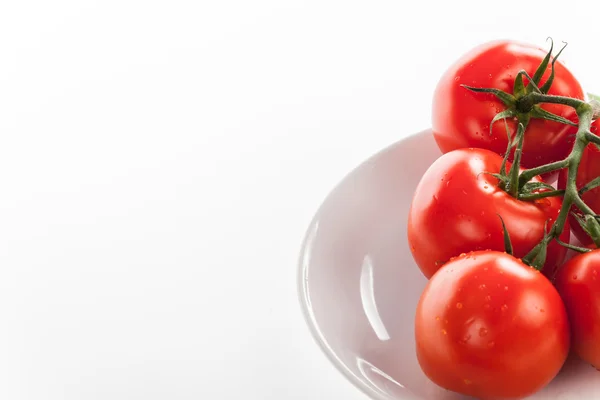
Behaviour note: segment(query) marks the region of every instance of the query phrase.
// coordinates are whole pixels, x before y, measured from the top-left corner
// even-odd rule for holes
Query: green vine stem
[[[600,249],[600,217],[582,200],[581,195],[587,191],[600,186],[600,177],[589,182],[581,189],[577,190],[576,179],[582,155],[587,146],[592,143],[600,148],[600,137],[590,131],[592,120],[600,118],[600,101],[595,97],[589,102],[574,98],[547,94],[554,79],[556,60],[564,48],[552,59],[551,55],[553,47],[551,44],[550,50],[540,64],[532,77],[524,69],[517,73],[513,87],[513,93],[508,93],[496,88],[478,88],[465,85],[460,85],[471,91],[491,94],[504,103],[505,109],[497,113],[490,123],[490,133],[494,123],[502,119],[506,124],[506,119],[516,119],[519,124],[516,137],[511,139],[507,127],[508,145],[499,173],[488,172],[499,180],[499,186],[512,196],[524,201],[531,201],[553,196],[563,196],[563,201],[558,216],[550,228],[544,226],[544,234],[540,242],[523,257],[522,261],[540,271],[545,262],[548,244],[554,240],[565,247],[579,251],[587,251],[586,249],[561,242],[559,238],[564,229],[572,207],[576,206],[583,215],[572,213],[582,227]],[[519,172],[519,167],[525,132],[528,123],[532,118],[552,121],[578,127],[571,153],[564,159]],[[536,176],[567,168],[567,182],[564,190],[558,190],[544,182],[532,181]],[[578,118],[577,124],[559,115],[552,114],[541,107],[543,103],[560,104],[574,109]],[[506,174],[505,166],[513,146],[515,148],[511,170]],[[545,83],[541,85],[541,79],[550,64],[551,72]],[[523,78],[528,79],[528,85],[524,84]]]
[[[529,121],[529,117],[524,119],[520,120],[518,127],[517,133],[516,137],[517,143],[513,158],[514,158],[511,168],[508,175],[508,183],[506,186],[506,191],[513,197],[517,198],[519,194],[519,177],[520,163],[522,152],[523,145],[524,141],[524,136],[526,127]]]
[[[565,105],[574,108],[578,117],[578,129],[571,153],[563,160],[534,168],[522,172],[519,178],[519,186],[523,186],[534,177],[541,174],[561,169],[568,168],[567,183],[564,191],[562,207],[556,220],[551,228],[537,246],[536,246],[522,259],[537,269],[542,269],[546,256],[546,247],[551,240],[558,238],[566,223],[570,210],[573,205],[577,206],[583,213],[595,215],[582,199],[576,185],[576,177],[583,152],[589,143],[600,143],[600,137],[593,134],[590,130],[595,111],[593,106],[579,99],[549,95],[533,92],[520,98],[515,106],[522,112],[527,112],[532,109],[534,105],[542,103],[552,103]],[[594,217],[594,223],[598,223]],[[593,238],[595,241],[600,238]]]

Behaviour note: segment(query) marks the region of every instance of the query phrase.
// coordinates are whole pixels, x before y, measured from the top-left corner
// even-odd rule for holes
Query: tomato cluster
[[[470,89],[476,87],[494,88],[517,98],[533,91],[547,95],[586,101],[582,87],[570,71],[548,53],[537,47],[512,41],[496,41],[474,48],[447,70],[436,88],[433,105],[433,135],[443,154],[424,173],[415,191],[408,218],[408,241],[415,263],[429,280],[417,306],[415,321],[416,352],[421,369],[436,384],[449,390],[483,399],[517,399],[533,394],[551,382],[562,368],[570,351],[600,369],[600,250],[580,222],[591,209],[600,212],[600,186],[580,193],[588,207],[583,211],[567,203],[568,175],[573,163],[560,170],[557,185],[552,187],[553,173],[536,174],[527,183],[533,189],[525,194],[509,189],[507,170],[517,176],[530,169],[532,175],[545,166],[573,158],[574,139],[583,118],[569,105],[556,103],[524,106],[505,101],[496,92]],[[600,175],[600,149],[594,144],[589,144],[580,156],[576,172],[577,191]],[[570,246],[571,231],[584,246]],[[567,247],[583,253],[567,260]],[[513,134],[523,128],[519,146]],[[596,132],[600,122],[594,121],[590,130]]]

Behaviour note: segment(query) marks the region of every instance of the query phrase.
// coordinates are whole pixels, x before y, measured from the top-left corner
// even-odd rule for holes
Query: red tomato
[[[600,175],[600,151],[595,145],[591,144],[587,146],[582,155],[576,181],[578,190],[587,183]],[[600,212],[600,186],[585,193],[581,196],[585,203],[593,209],[596,213]],[[581,227],[575,218],[569,215],[571,228],[576,237],[585,245],[590,245],[593,243],[591,238]],[[565,169],[560,171],[558,182],[558,187],[563,190],[566,186],[568,171],[569,170]],[[590,130],[594,133],[599,134],[600,121],[597,120],[592,123]],[[574,206],[573,211],[579,211]]]
[[[556,287],[563,299],[569,317],[571,328],[573,349],[581,358],[595,367],[600,369],[600,250],[595,250],[588,253],[577,255],[566,263],[557,274],[556,281]]]
[[[486,249],[504,251],[504,235],[499,214],[503,219],[511,238],[515,256],[520,258],[526,255],[544,237],[544,225],[547,220],[550,227],[558,215],[562,204],[560,197],[553,197],[532,201],[517,200],[497,186],[499,180],[483,172],[498,173],[502,160],[500,156],[488,150],[480,149],[460,149],[443,155],[433,163],[423,176],[415,191],[408,218],[408,241],[414,258],[424,275],[429,278],[450,258],[469,251]],[[556,269],[564,260],[567,250],[553,240],[549,245],[544,271],[547,276],[552,277]],[[559,238],[565,242],[569,242],[570,232],[567,225]]]
[[[486,93],[474,93],[461,86],[463,84],[475,87],[498,88],[512,95],[515,77],[519,70],[525,70],[532,76],[548,51],[533,46],[511,41],[495,41],[475,48],[461,58],[446,71],[435,90],[432,113],[432,127],[437,144],[444,153],[455,149],[472,147],[489,149],[499,154],[505,154],[507,147],[507,135],[504,122],[500,120],[494,124],[491,137],[489,133],[490,123],[497,113],[506,109],[505,105],[492,94]],[[526,129],[521,165],[526,168],[530,168],[562,159],[569,154],[573,141],[570,135],[576,133],[576,128],[555,122],[533,118]],[[584,100],[582,88],[576,79],[558,60],[555,65],[555,79],[548,94],[567,96]],[[577,122],[574,110],[566,106],[554,104],[544,104],[543,109]],[[511,120],[508,125],[513,135],[516,131],[516,122]],[[550,73],[549,67],[542,80],[543,85]]]
[[[547,385],[557,374],[567,358],[570,340],[568,319],[565,308],[558,293],[549,280],[537,271],[508,254],[494,251],[480,251],[457,257],[449,262],[436,273],[428,283],[418,303],[415,321],[416,350],[418,361],[424,373],[436,384],[446,389],[482,399],[521,398],[532,394]]]

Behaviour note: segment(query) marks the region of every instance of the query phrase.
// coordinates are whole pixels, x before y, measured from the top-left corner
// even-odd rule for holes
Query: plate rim
[[[367,386],[342,362],[339,359],[328,343],[326,339],[318,328],[318,324],[310,306],[310,299],[307,274],[309,263],[306,263],[306,250],[309,244],[313,232],[318,225],[319,217],[324,206],[333,193],[351,176],[358,170],[363,167],[377,157],[395,147],[400,143],[422,135],[432,134],[432,128],[430,127],[412,133],[382,148],[362,161],[343,176],[326,194],[319,205],[305,230],[297,259],[296,268],[296,289],[297,295],[304,321],[308,328],[313,341],[315,342],[327,359],[335,368],[341,374],[356,388],[370,399],[375,400],[390,400],[389,396],[384,397],[381,393],[375,391]]]

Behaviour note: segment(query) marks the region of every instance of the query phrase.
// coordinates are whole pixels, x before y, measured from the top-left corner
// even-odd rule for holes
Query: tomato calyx
[[[493,126],[498,120],[517,119],[520,123],[531,118],[542,119],[561,123],[573,126],[578,125],[561,116],[552,113],[545,110],[539,106],[534,96],[529,96],[533,93],[547,95],[554,81],[555,73],[555,64],[558,58],[567,45],[566,42],[556,56],[552,57],[553,46],[553,42],[550,37],[551,43],[550,49],[536,70],[532,78],[525,70],[520,70],[517,74],[513,86],[513,93],[511,94],[496,88],[479,88],[466,85],[460,85],[463,87],[474,92],[487,93],[492,94],[505,104],[506,109],[495,115],[490,124],[490,135],[492,132]],[[539,86],[544,73],[547,69],[549,62],[551,66],[551,74],[541,87]],[[523,78],[527,79],[528,83],[526,85]]]
[[[597,247],[600,247],[600,224],[598,221],[599,215],[586,214],[582,215],[573,211],[572,214],[582,228],[592,239],[594,243]]]

